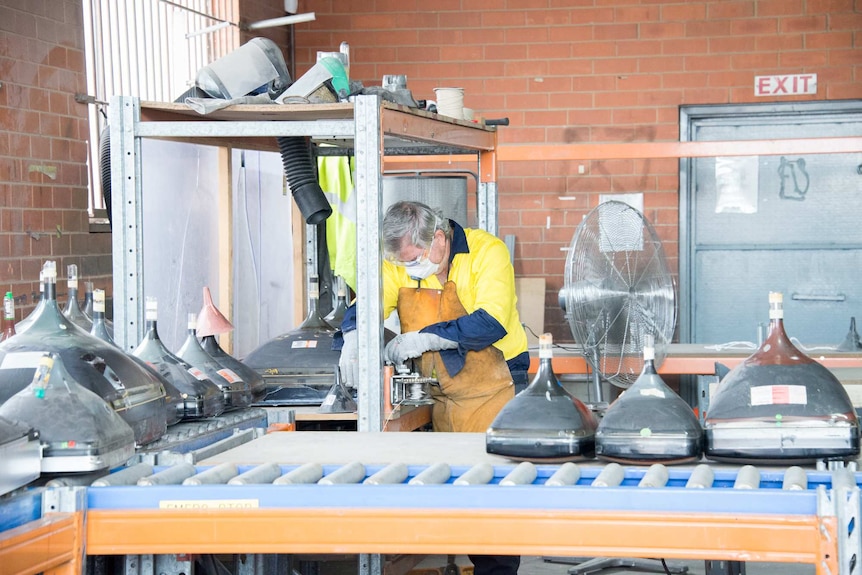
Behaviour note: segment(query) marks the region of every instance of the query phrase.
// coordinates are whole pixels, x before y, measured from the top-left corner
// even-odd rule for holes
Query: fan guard
[[[676,314],[674,282],[668,270],[662,245],[654,229],[640,211],[625,203],[612,200],[600,204],[586,215],[574,234],[567,256],[563,299],[569,324],[576,343],[581,345],[591,367],[605,379],[617,387],[628,388],[636,380],[642,369],[645,336],[653,335],[655,343],[655,365],[660,366],[665,357],[667,345],[673,337]]]

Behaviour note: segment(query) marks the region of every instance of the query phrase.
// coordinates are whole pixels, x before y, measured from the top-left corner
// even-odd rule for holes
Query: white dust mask
[[[408,274],[412,279],[419,280],[425,279],[437,273],[440,267],[440,263],[433,263],[430,259],[430,257],[421,257],[419,260],[408,264],[405,268]]]

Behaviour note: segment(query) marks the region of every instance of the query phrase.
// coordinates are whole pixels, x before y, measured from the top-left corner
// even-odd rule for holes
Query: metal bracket
[[[72,487],[58,487],[45,490],[42,497],[42,511],[43,515],[49,513],[66,512],[76,512],[84,509],[86,505],[86,487],[74,486]]]
[[[831,490],[822,485],[817,488],[817,517],[835,517],[837,522],[838,573],[845,575],[856,573],[856,567],[859,561],[862,548],[862,533],[859,526],[860,518],[860,490],[855,480],[856,462],[829,461],[831,462],[818,462],[818,469],[828,466],[832,476]],[[828,540],[831,536],[826,528],[821,526],[822,536]],[[822,572],[831,573],[828,565],[822,565]]]

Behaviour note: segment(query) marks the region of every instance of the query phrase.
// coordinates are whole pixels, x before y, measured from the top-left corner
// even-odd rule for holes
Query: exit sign
[[[754,96],[781,96],[807,94],[817,94],[817,74],[799,74],[797,75],[787,75],[755,76],[754,83]]]

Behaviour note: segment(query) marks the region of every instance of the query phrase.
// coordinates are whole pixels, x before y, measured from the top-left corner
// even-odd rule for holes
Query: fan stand
[[[575,565],[566,572],[570,575],[584,575],[614,568],[627,568],[645,572],[681,574],[688,572],[688,567],[683,565],[671,565],[659,559],[643,558],[582,558],[546,557],[544,561]],[[595,404],[590,406],[594,412],[601,414],[607,409],[608,405],[604,400],[602,390],[602,381],[599,371],[595,366],[599,365],[597,348],[593,346],[590,352],[585,351],[588,366],[591,371],[591,381],[592,395],[595,399]]]

